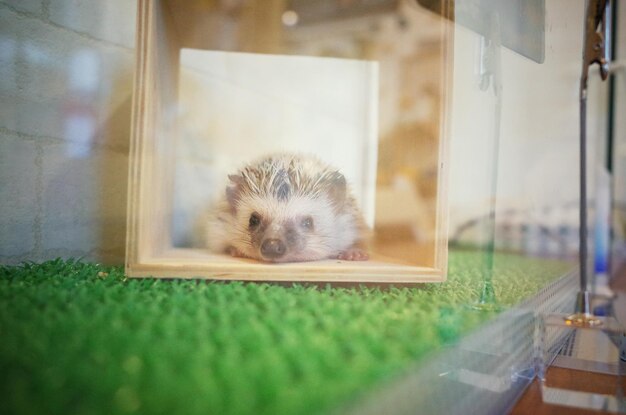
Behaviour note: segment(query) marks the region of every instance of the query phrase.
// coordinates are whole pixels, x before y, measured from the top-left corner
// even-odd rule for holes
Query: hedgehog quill
[[[336,169],[313,156],[283,153],[268,156],[245,166],[234,174],[228,176],[229,182],[222,198],[208,216],[207,241],[209,249],[216,252],[268,262],[292,262],[311,261],[334,258],[342,260],[361,261],[369,258],[366,248],[368,229],[354,197],[350,192],[344,176]]]

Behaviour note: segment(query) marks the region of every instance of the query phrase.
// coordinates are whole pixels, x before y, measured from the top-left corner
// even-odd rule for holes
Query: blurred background
[[[490,205],[497,198],[495,229],[497,249],[571,259],[577,255],[577,100],[582,32],[583,1],[569,2],[557,0],[540,2],[545,13],[543,61],[537,62],[505,47],[500,55],[502,94],[499,105],[493,93],[481,89],[476,75],[482,36],[461,24],[454,27],[450,64],[443,68],[442,50],[446,42],[441,17],[411,0],[255,0],[201,0],[191,2],[161,1],[183,48],[344,58],[373,61],[379,63],[377,189],[375,224],[379,249],[415,257],[416,247],[432,234],[438,178],[437,162],[442,122],[447,126],[449,175],[447,193],[450,215],[449,237],[454,246],[483,246],[489,237]],[[136,1],[42,0],[0,0],[0,261],[10,263],[72,255],[115,264],[124,260],[128,158],[134,64]],[[615,116],[612,149],[608,152],[605,137],[609,127],[609,87],[592,76],[588,109],[591,157],[591,207],[595,206],[597,189],[612,189],[613,232],[623,236],[626,199],[626,150],[623,117]],[[442,113],[442,83],[447,74],[453,80],[449,113]],[[623,110],[623,71],[616,73],[614,111]],[[498,110],[500,147],[494,166],[492,149]],[[614,180],[608,182],[603,168],[610,157]],[[624,41],[618,43],[617,57],[623,56]],[[617,20],[625,19],[623,7]]]

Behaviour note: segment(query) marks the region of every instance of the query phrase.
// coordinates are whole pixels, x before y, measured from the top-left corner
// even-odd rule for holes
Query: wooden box
[[[308,2],[279,0],[220,1],[216,0],[138,0],[137,57],[131,141],[126,272],[131,277],[177,277],[228,280],[409,283],[445,281],[447,263],[446,149],[447,131],[445,120],[450,72],[444,64],[451,39],[448,22],[403,1],[378,2],[376,8],[368,8],[367,2],[322,2],[333,7],[317,12]],[[374,235],[369,260],[352,262],[333,259],[309,262],[271,264],[211,252],[201,245],[190,243],[194,231],[213,201],[224,191],[224,179],[233,167],[250,161],[251,156],[279,149],[312,153],[344,170]],[[429,35],[418,32],[425,21],[429,26]],[[407,33],[403,18],[414,24]],[[411,51],[409,44],[423,45]]]

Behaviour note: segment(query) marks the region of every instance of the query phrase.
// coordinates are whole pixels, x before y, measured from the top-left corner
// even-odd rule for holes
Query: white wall
[[[614,135],[613,160],[613,181],[614,211],[614,233],[617,240],[626,241],[626,3],[622,2],[618,6],[618,20],[617,49],[615,52],[615,57],[619,64],[619,69],[614,73],[615,81]],[[622,251],[626,251],[626,248],[622,247]]]

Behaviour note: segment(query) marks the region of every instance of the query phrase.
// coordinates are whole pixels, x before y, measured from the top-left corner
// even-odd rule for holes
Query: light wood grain
[[[164,277],[203,278],[225,280],[415,283],[445,281],[447,269],[448,208],[447,201],[449,124],[445,119],[450,107],[453,25],[442,19],[444,81],[442,85],[442,121],[439,145],[439,160],[435,232],[427,247],[415,247],[399,238],[392,242],[393,249],[382,249],[386,255],[374,251],[370,261],[354,262],[330,260],[304,263],[270,264],[218,255],[198,250],[172,248],[171,229],[174,164],[174,139],[177,132],[176,118],[172,109],[176,107],[180,49],[188,44],[197,45],[202,36],[202,25],[213,12],[206,7],[192,19],[184,19],[185,12],[178,9],[185,7],[194,11],[193,5],[200,7],[208,2],[190,2],[138,0],[136,74],[134,87],[129,179],[126,272],[131,277]],[[273,35],[272,45],[280,36]],[[273,46],[269,50],[275,51],[277,47]],[[444,12],[449,13],[447,5]]]

